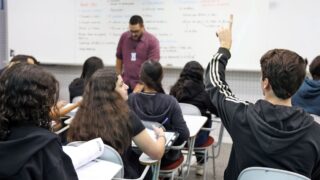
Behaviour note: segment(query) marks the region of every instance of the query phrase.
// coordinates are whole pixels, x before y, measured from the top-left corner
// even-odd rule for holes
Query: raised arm
[[[207,67],[205,74],[205,82],[206,90],[208,93],[212,102],[217,108],[220,117],[225,126],[228,131],[232,128],[232,122],[235,112],[239,113],[244,112],[240,110],[244,110],[247,102],[242,101],[235,97],[225,79],[225,72],[226,66],[231,55],[229,50],[232,44],[232,24],[233,18],[231,15],[230,20],[228,27],[223,27],[218,30],[216,34],[219,39],[220,47],[217,53],[215,54]]]
[[[70,112],[76,108],[79,107],[82,101],[78,101],[78,102],[73,103],[67,106],[66,106],[59,108],[59,115],[62,116],[63,116]]]
[[[53,119],[57,119],[62,116],[64,116],[71,111],[76,108],[80,106],[81,102],[82,101],[79,101],[75,103],[73,103],[67,106],[66,107],[67,102],[62,100],[57,103],[56,109],[52,108],[50,114],[51,118]]]

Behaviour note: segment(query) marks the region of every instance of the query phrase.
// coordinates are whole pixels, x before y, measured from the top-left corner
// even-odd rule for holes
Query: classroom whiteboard
[[[228,69],[239,70],[260,70],[259,59],[263,53],[272,48],[288,48],[296,51],[305,57],[311,59],[320,53],[319,49],[320,18],[317,17],[317,11],[320,6],[320,1],[314,0],[6,0],[7,14],[7,48],[8,60],[12,54],[32,54],[43,63],[50,64],[69,64],[82,65],[86,58],[93,56],[101,57],[106,65],[114,65],[116,49],[121,33],[128,30],[128,22],[130,17],[135,14],[139,14],[144,18],[146,30],[155,35],[160,41],[161,64],[165,67],[182,68],[187,61],[197,60],[205,67],[219,46],[218,40],[215,36],[215,32],[219,26],[226,25],[229,14],[234,14],[232,57],[228,65]]]

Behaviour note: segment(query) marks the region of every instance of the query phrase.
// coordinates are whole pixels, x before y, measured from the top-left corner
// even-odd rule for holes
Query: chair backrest
[[[120,155],[115,149],[108,145],[105,145],[104,149],[104,153],[98,158],[100,159],[116,163],[116,164],[120,164],[122,167],[124,167],[122,159]],[[124,176],[124,168],[123,168],[122,168],[120,172],[114,177],[117,178],[123,178]]]
[[[238,177],[238,180],[258,180],[256,179],[263,180],[310,180],[310,179],[302,175],[292,172],[284,170],[277,169],[264,167],[250,167],[243,170]]]
[[[320,125],[320,116],[313,114],[309,114],[313,117],[314,117],[315,122],[319,123]]]
[[[124,167],[122,159],[118,152],[115,149],[108,145],[104,145],[104,151],[102,155],[97,159],[99,159],[115,163],[121,165],[123,167]],[[123,178],[124,176],[124,168],[121,168],[120,172],[113,177],[115,178]],[[68,144],[68,146],[78,146],[82,144],[84,142],[82,141],[76,141]]]
[[[179,103],[183,115],[200,115],[201,117],[201,113],[199,109],[199,108],[194,105],[186,103]]]

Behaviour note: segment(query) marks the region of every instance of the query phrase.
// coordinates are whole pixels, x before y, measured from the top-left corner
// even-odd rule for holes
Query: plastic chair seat
[[[203,144],[200,146],[194,147],[195,151],[197,148],[206,148],[214,144],[214,142],[215,142],[213,137],[209,136],[208,135],[207,141]]]
[[[182,164],[184,160],[184,156],[182,154],[176,161],[166,166],[160,168],[160,170],[172,170],[177,168]]]

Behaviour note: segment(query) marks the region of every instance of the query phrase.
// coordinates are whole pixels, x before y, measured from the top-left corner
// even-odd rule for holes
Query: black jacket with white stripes
[[[236,180],[241,171],[246,168],[254,166],[267,167],[282,169],[298,173],[313,179],[320,180],[320,125],[315,122],[311,116],[302,110],[294,107],[290,107],[272,104],[265,100],[259,100],[254,104],[240,100],[234,96],[225,80],[225,70],[228,60],[231,56],[229,50],[224,48],[220,48],[207,67],[205,75],[205,84],[211,100],[217,107],[218,112],[225,127],[229,133],[233,141],[229,162],[224,174],[224,180]]]

